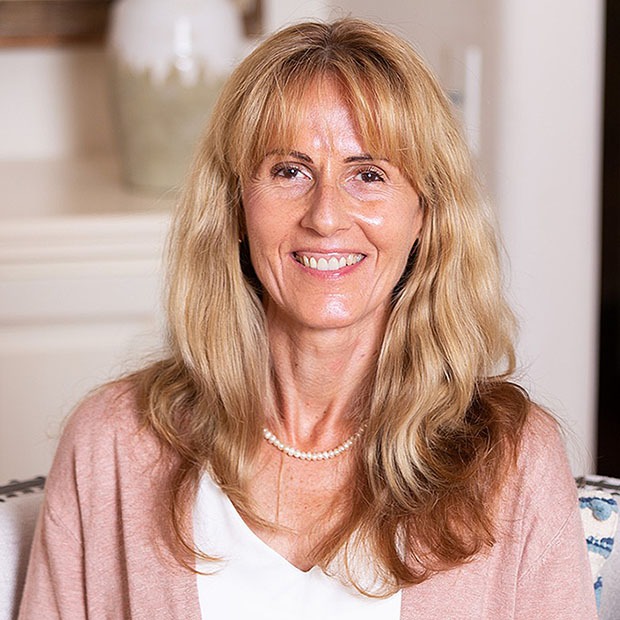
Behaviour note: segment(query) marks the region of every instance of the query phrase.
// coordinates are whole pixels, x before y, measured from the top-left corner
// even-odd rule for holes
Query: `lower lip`
[[[292,254],[291,257],[295,264],[306,272],[318,277],[325,278],[335,277],[349,273],[364,262],[365,256],[359,261],[351,265],[347,265],[344,267],[333,270],[328,270],[324,271],[308,267],[302,263],[300,263]]]

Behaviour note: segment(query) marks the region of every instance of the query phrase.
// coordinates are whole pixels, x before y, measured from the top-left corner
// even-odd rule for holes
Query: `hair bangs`
[[[339,67],[336,76],[344,99],[355,123],[363,147],[374,157],[385,159],[398,167],[415,189],[419,190],[420,176],[420,163],[416,155],[416,130],[410,123],[406,111],[408,107],[404,93],[393,90],[389,74],[383,73],[376,67],[362,68],[354,67],[355,72],[351,72],[349,66]]]
[[[426,173],[420,153],[424,152],[425,146],[419,143],[418,136],[426,143],[424,126],[428,119],[423,113],[410,115],[412,94],[403,77],[383,59],[373,61],[363,50],[318,47],[303,50],[279,65],[273,65],[263,74],[254,76],[254,85],[243,93],[236,115],[229,124],[227,155],[230,165],[242,182],[251,177],[266,154],[275,149],[294,150],[296,135],[308,101],[307,92],[317,82],[334,80],[338,85],[358,130],[362,146],[373,156],[387,159],[402,171],[414,188],[418,190]]]

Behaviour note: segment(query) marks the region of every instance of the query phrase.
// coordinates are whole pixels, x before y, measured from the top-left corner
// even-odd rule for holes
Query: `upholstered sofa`
[[[40,477],[32,480],[22,481],[14,481],[0,488],[0,620],[11,620],[17,616],[18,607],[27,567],[28,557],[38,513],[43,496],[44,478]]]
[[[599,605],[599,617],[604,620],[620,620],[620,544],[613,546],[618,520],[618,506],[620,502],[620,480],[595,476],[577,479],[579,502],[593,576],[593,584]],[[43,496],[44,478],[40,477],[32,480],[12,482],[0,488],[0,620],[11,620],[16,617],[27,566],[28,556],[37,516]]]
[[[599,611],[599,618],[606,620],[620,620],[620,543],[614,545],[618,523],[618,510],[620,502],[620,479],[597,476],[577,478],[578,496],[585,537],[588,550]]]

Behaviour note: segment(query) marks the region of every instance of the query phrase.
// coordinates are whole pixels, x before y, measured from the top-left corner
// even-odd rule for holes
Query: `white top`
[[[197,561],[197,569],[211,574],[196,575],[202,619],[226,619],[237,620],[247,617],[256,620],[328,620],[332,618],[340,620],[399,620],[401,597],[400,592],[386,599],[376,599],[361,595],[354,589],[327,575],[316,566],[306,572],[299,570],[260,539],[245,523],[229,499],[206,473],[201,480],[194,512],[194,537],[199,549],[223,559],[218,563]]]

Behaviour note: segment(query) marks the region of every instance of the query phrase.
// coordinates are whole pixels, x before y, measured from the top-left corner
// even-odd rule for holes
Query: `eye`
[[[359,170],[356,176],[365,183],[385,182],[385,177],[384,173],[380,170],[374,167],[368,167],[363,169]]]
[[[298,180],[310,179],[310,173],[305,169],[297,164],[287,163],[277,163],[271,170],[271,176],[275,178],[293,180]]]

